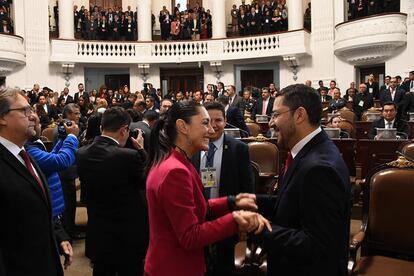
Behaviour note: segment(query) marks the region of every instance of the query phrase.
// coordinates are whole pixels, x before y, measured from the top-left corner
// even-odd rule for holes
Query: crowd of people
[[[0,0],[0,25],[1,23],[0,29],[0,33],[7,34],[13,34],[14,32],[13,25],[13,21],[11,17],[10,11],[10,7],[12,3],[12,0]]]
[[[348,19],[350,20],[381,13],[390,12],[400,12],[400,0],[348,0]]]

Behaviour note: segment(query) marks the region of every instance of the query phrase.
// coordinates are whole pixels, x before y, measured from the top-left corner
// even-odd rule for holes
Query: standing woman
[[[148,162],[147,195],[150,230],[150,239],[145,264],[145,275],[150,276],[168,275],[193,276],[202,276],[206,271],[204,259],[204,247],[208,245],[236,234],[239,230],[250,232],[256,229],[257,233],[261,231],[265,225],[270,228],[269,222],[256,213],[245,211],[237,211],[231,212],[232,207],[238,207],[244,209],[255,209],[256,205],[248,194],[241,194],[236,197],[225,197],[213,199],[206,201],[203,195],[203,184],[197,172],[189,160],[192,155],[201,150],[209,150],[209,137],[214,131],[211,126],[209,116],[205,108],[191,101],[182,101],[173,105],[165,115],[161,117],[151,132],[150,146]],[[211,220],[206,222],[206,216]]]

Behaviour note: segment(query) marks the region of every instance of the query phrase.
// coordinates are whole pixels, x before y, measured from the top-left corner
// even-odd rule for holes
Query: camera
[[[59,139],[63,139],[66,138],[67,134],[66,130],[64,125],[69,126],[67,127],[72,126],[72,122],[69,120],[68,120],[65,119],[60,122],[59,123],[57,128],[58,132],[58,137]]]
[[[140,129],[136,128],[138,129],[130,130],[129,133],[129,138],[134,138],[135,140],[138,136],[139,132]],[[142,129],[141,131],[141,132],[144,137],[145,133]]]

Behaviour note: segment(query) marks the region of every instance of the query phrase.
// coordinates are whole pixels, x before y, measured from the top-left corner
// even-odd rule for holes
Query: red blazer
[[[208,205],[203,195],[203,188],[200,177],[191,162],[173,149],[168,158],[150,170],[147,180],[147,195],[149,216],[150,240],[145,262],[145,275],[152,276],[172,275],[189,276],[202,276],[205,272],[204,247],[208,245],[231,236],[238,232],[238,227],[228,209],[226,197],[208,200]],[[212,215],[219,218],[211,221],[205,222],[208,207],[211,209]]]

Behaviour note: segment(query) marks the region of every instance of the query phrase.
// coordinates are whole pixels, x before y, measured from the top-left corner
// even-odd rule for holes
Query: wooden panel
[[[122,7],[122,0],[91,0],[89,1],[90,5],[95,6],[102,7],[105,9],[111,8],[112,10],[115,6],[118,7]],[[125,10],[126,10],[126,7],[122,9]]]
[[[274,82],[273,75],[273,70],[241,70],[241,77],[242,87],[255,87],[260,88],[269,86],[269,84]]]

